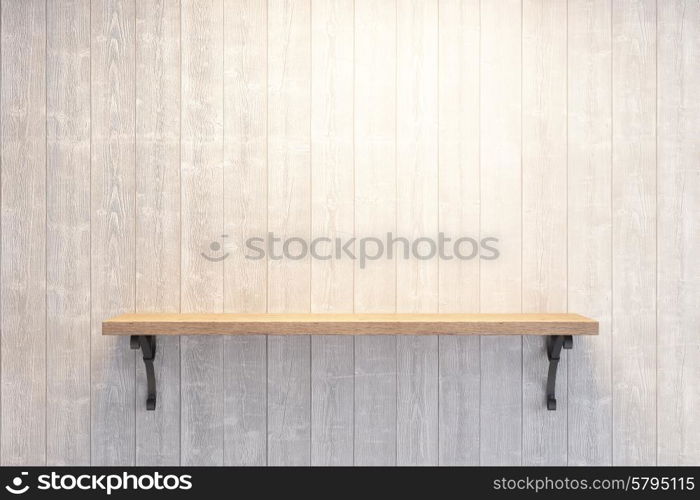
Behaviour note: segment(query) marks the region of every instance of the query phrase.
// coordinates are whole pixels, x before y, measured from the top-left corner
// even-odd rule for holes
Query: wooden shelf
[[[350,335],[427,335],[431,334],[448,335],[597,335],[599,322],[574,313],[539,314],[126,314],[103,321],[102,330],[103,335],[187,335],[218,334],[235,335],[258,334],[285,335],[331,334]]]
[[[535,335],[546,336],[546,349],[549,366],[546,389],[546,405],[549,410],[556,410],[555,386],[556,376],[561,350],[573,348],[573,335],[598,335],[598,322],[575,313],[535,314],[292,314],[126,314],[106,320],[102,325],[102,335],[131,335],[131,349],[141,349],[146,370],[147,388],[146,410],[156,410],[156,385],[154,364],[156,353],[156,335],[204,335],[208,334],[245,335],[327,335],[331,334],[346,335]]]

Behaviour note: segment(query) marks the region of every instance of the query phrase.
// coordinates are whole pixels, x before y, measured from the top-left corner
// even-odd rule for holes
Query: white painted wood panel
[[[180,1],[147,0],[136,2],[136,281],[136,311],[180,311],[180,53]],[[180,338],[159,337],[157,341],[155,372],[157,383],[157,403],[155,412],[143,411],[147,389],[145,371],[137,353],[136,388],[136,465],[179,465],[180,458]]]
[[[52,318],[47,324],[47,352],[46,461],[48,465],[89,465],[90,459],[90,155],[90,0],[60,0],[47,3],[46,23],[47,131],[47,214],[46,229],[47,293],[46,298],[47,318]]]
[[[473,69],[479,67],[480,53],[480,2],[476,0],[440,0],[439,5],[438,117],[439,125],[438,160],[439,195],[439,230],[453,240],[447,244],[447,254],[453,255],[457,238],[469,237],[479,240],[480,205],[479,148],[480,119],[479,110],[479,72]],[[444,336],[439,338],[439,464],[444,465],[477,465],[479,461],[479,421],[480,373],[479,338],[455,337]],[[450,260],[439,261],[438,312],[479,312],[479,256],[464,260],[454,257]],[[463,254],[468,257],[473,250],[465,240]]]
[[[656,0],[622,0],[613,2],[612,19],[612,163],[612,271],[612,318],[613,442],[613,465],[653,464],[656,460],[656,158]]]
[[[182,0],[181,21],[182,128],[181,133],[181,288],[182,312],[223,311],[223,265],[220,259],[224,251],[221,246],[224,240],[223,195],[223,0]],[[222,465],[224,457],[223,442],[223,339],[219,337],[208,338],[181,337],[181,465]]]
[[[271,255],[268,261],[268,311],[273,312],[308,312],[310,308],[311,269],[309,256],[302,254],[302,240],[308,241],[311,231],[311,181],[310,177],[311,89],[311,11],[310,0],[268,1],[268,230],[284,241],[289,239],[288,252],[294,258],[278,259]],[[280,336],[268,336],[268,465],[309,465],[311,443],[311,380],[310,337],[291,338]],[[279,255],[282,244],[277,244]]]
[[[353,312],[353,261],[346,257],[338,259],[333,256],[335,249],[334,238],[350,239],[354,231],[353,83],[354,4],[352,0],[312,1],[311,10],[311,199],[312,240],[320,242],[314,247],[317,257],[311,256],[311,312]],[[311,383],[311,465],[353,465],[354,353],[354,337],[314,336],[311,340],[312,378]]]
[[[700,50],[700,3],[692,1],[658,2],[657,25],[658,110],[657,121],[658,166],[657,301],[658,318],[657,323],[657,408],[658,414],[657,457],[658,465],[697,465],[700,461],[700,356],[700,313],[697,306],[700,293],[700,242],[697,236],[697,228],[700,217],[700,175],[699,168],[700,148],[697,139],[700,135],[700,70],[697,61]]]
[[[396,0],[355,0],[354,106],[355,234],[385,240],[387,232],[396,232]],[[396,463],[396,337],[363,337],[355,339],[355,359],[354,460],[356,465],[392,465]],[[356,262],[354,272],[354,304],[356,312],[396,312],[396,260],[378,259],[364,263]]]
[[[10,465],[75,464],[360,464],[695,464],[699,459],[697,302],[698,134],[700,8],[695,0],[408,0],[0,0],[1,277],[0,462]],[[125,339],[102,338],[101,320],[126,311],[318,311],[394,312],[403,311],[574,311],[600,320],[601,336],[577,339],[559,369],[557,413],[544,410],[545,356],[544,339],[431,337],[227,337],[160,339],[157,358],[158,410],[146,412],[144,364]],[[246,259],[245,237],[264,236],[270,229],[278,238],[424,236],[498,237],[499,259],[404,261],[395,257],[370,260]]]
[[[246,0],[238,2],[224,2],[224,205],[226,241],[222,247],[229,255],[224,262],[224,312],[265,312],[267,303],[267,259],[246,260],[245,239],[264,236],[267,228],[267,0]],[[224,464],[229,465],[265,465],[267,453],[267,394],[266,337],[262,336],[224,337]]]
[[[567,2],[563,0],[523,0],[522,65],[522,85],[523,99],[522,122],[523,145],[522,200],[522,312],[566,312],[567,263],[567,107]],[[545,339],[523,337],[523,465],[567,465],[567,383],[566,350],[562,354],[556,381],[557,411],[547,411],[545,392],[547,377],[547,361]]]
[[[500,257],[495,260],[480,260],[480,303],[482,312],[521,312],[521,96],[521,0],[483,1],[481,7],[480,77],[481,81],[480,116],[481,236],[497,238]],[[481,337],[480,459],[481,465],[517,465],[521,464],[522,412],[522,343],[520,338]]]
[[[568,372],[568,465],[608,465],[612,462],[611,327],[611,130],[611,15],[610,2],[606,0],[575,0],[568,3],[568,266],[568,309],[597,319],[600,323],[600,335],[595,339],[577,339],[573,350],[567,354]]]
[[[135,2],[131,0],[98,0],[91,3],[91,332],[91,465],[133,465],[135,461],[135,353],[129,349],[129,338],[115,339],[101,336],[101,321],[114,315],[133,311],[135,306],[135,76]]]
[[[403,1],[397,11],[397,88],[396,139],[397,238],[404,239],[405,251],[400,242],[395,245],[397,269],[396,278],[398,312],[436,312],[438,308],[438,260],[433,257],[419,259],[416,254],[428,256],[438,250],[434,247],[438,231],[438,11],[437,0]],[[438,353],[437,336],[423,336],[411,338],[399,336],[397,340],[397,465],[437,465],[438,459]],[[408,258],[401,254],[410,251]]]
[[[1,442],[0,460],[3,465],[44,464],[46,460],[46,252],[46,74],[46,6],[43,0],[7,0],[2,3],[1,44],[2,90],[0,94],[1,122],[2,188],[1,199],[2,215],[1,224],[2,334],[1,399],[2,415],[0,421]]]

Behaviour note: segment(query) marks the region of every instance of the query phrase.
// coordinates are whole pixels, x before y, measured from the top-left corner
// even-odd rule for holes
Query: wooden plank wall
[[[378,465],[411,464],[591,465],[697,464],[700,460],[700,314],[700,249],[696,235],[700,211],[700,68],[700,3],[694,0],[79,0],[0,0],[0,462],[4,465],[207,465]],[[223,337],[158,339],[158,409],[145,412],[143,364],[126,339],[102,338],[99,323],[108,316],[130,311],[492,312],[575,310],[600,320],[601,336],[577,340],[560,367],[557,412],[544,409],[546,358],[543,339],[456,337]],[[245,259],[244,240],[270,232],[279,237],[314,238],[461,236],[498,238],[498,260],[404,260],[397,242],[392,260]],[[335,250],[327,240],[314,248],[319,255]]]

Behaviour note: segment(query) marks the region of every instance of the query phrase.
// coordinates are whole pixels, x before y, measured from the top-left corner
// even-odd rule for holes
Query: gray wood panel
[[[521,41],[522,13],[520,0],[510,0],[499,2],[481,2],[481,17],[480,78],[481,82],[480,115],[480,147],[481,237],[498,237],[500,256],[497,260],[480,260],[480,298],[481,312],[521,312],[521,246],[522,232],[521,179]],[[482,465],[520,465],[522,436],[522,340],[518,338],[482,337],[481,342],[480,459]]]
[[[268,336],[268,465],[277,466],[297,466],[310,465],[311,431],[310,427],[311,399],[311,349],[309,336],[294,337],[282,336]]]
[[[267,259],[249,260],[241,250],[247,238],[265,236],[267,228],[267,66],[265,62],[267,55],[267,0],[247,0],[224,3],[224,211],[226,240],[223,248],[230,254],[224,262],[224,312],[265,312],[267,303]],[[266,337],[228,337],[224,340],[224,464],[229,465],[265,465],[267,453],[267,368]]]
[[[656,221],[656,0],[626,0],[613,3],[612,18],[612,117],[613,164],[612,181],[612,226],[613,360],[613,464],[618,465],[636,465],[656,463]]]
[[[181,134],[181,250],[182,254],[181,307],[182,312],[221,312],[223,308],[223,242],[224,238],[223,189],[223,83],[223,0],[183,0],[181,12],[182,129]],[[182,337],[180,346],[181,360],[181,464],[186,465],[222,465],[224,460],[223,409],[223,339],[219,337],[206,338]]]
[[[354,338],[350,336],[312,336],[311,341],[311,464],[321,466],[344,466],[353,465],[354,378]]]
[[[224,339],[224,381],[225,385],[224,416],[224,465],[267,465],[267,338],[263,336],[231,336]]]
[[[145,0],[136,2],[136,290],[136,311],[178,312],[180,308],[180,7],[179,1],[157,0]],[[157,403],[155,412],[145,411],[146,379],[141,360],[137,353],[136,388],[136,465],[178,465],[180,460],[180,338],[158,337],[155,366],[157,384]]]
[[[568,232],[568,310],[592,316],[600,322],[600,335],[595,339],[577,339],[573,350],[568,353],[568,465],[610,465],[612,460],[611,330],[611,126],[611,17],[610,2],[606,0],[575,0],[568,3],[568,226],[573,229]]]
[[[438,465],[438,336],[398,336],[396,340],[397,344],[397,434],[396,439],[397,465]]]
[[[379,466],[395,465],[397,456],[397,336],[362,336],[355,339],[355,418],[354,461],[355,465],[368,466],[372,465]]]
[[[135,2],[131,0],[105,0],[91,2],[91,284],[91,464],[96,465],[133,465],[135,460],[135,353],[129,349],[129,338],[106,338],[101,335],[101,322],[109,316],[134,311],[135,267],[135,87]]]
[[[658,144],[658,205],[657,209],[658,219],[657,359],[658,363],[657,407],[658,415],[657,455],[658,465],[697,465],[700,461],[700,337],[700,312],[697,306],[700,289],[700,241],[697,236],[697,226],[700,219],[700,177],[698,173],[698,159],[700,152],[697,139],[700,134],[700,69],[697,63],[697,55],[700,51],[700,3],[688,0],[676,2],[658,2],[657,22],[658,112],[657,124]]]
[[[567,263],[567,234],[560,229],[567,226],[566,100],[567,96],[567,1],[523,0],[522,65],[523,76],[522,89],[523,94],[522,127],[523,140],[522,207],[522,300],[523,312],[549,312],[566,311]],[[567,465],[567,383],[566,350],[559,365],[556,384],[557,412],[546,410],[544,390],[547,378],[547,359],[545,339],[523,337],[523,465]]]
[[[44,0],[5,0],[2,5],[1,44],[2,90],[0,94],[2,175],[1,266],[2,345],[0,430],[2,434],[0,460],[3,465],[44,464],[46,460],[46,253],[46,88],[46,9]]]
[[[51,348],[47,350],[46,462],[50,465],[90,465],[90,176],[90,0],[59,0],[47,3],[47,52],[46,56],[47,90],[47,224],[46,228],[47,248],[47,318],[53,318],[47,324],[47,341]]]
[[[479,337],[440,336],[438,340],[439,346],[438,358],[439,368],[439,465],[478,465],[480,459],[479,436],[480,369]]]

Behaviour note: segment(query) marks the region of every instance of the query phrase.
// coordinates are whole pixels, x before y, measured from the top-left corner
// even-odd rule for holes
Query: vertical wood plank
[[[180,1],[147,0],[136,3],[136,294],[136,310],[146,312],[179,312],[180,302]],[[145,411],[146,376],[138,358],[136,385],[136,465],[180,465],[180,339],[161,336],[158,340],[155,366],[158,389],[156,411]]]
[[[522,119],[523,147],[523,195],[522,290],[523,312],[566,312],[567,266],[567,128],[567,0],[523,0],[523,114]],[[546,342],[540,337],[523,337],[523,465],[567,465],[566,355],[561,357],[556,384],[557,411],[548,411],[544,397],[547,377]]]
[[[435,240],[438,232],[438,130],[437,126],[438,98],[437,64],[438,60],[438,7],[437,0],[402,2],[397,12],[397,236],[411,242],[411,257],[403,260],[397,245],[397,312],[436,312],[438,308],[438,264],[435,246],[428,241],[417,245],[421,238]],[[408,337],[398,336],[397,341],[397,463],[403,465],[438,465],[438,420],[437,337]]]
[[[440,0],[439,5],[439,57],[438,68],[439,88],[438,107],[439,129],[439,230],[453,240],[446,244],[445,254],[452,255],[452,259],[439,261],[439,312],[479,312],[479,257],[466,260],[455,257],[454,248],[456,238],[468,237],[479,239],[479,72],[474,70],[479,67],[480,15],[480,2],[476,0]],[[479,465],[479,392],[480,382],[479,337],[441,336],[439,341],[439,464],[444,465]],[[462,255],[469,256],[471,251],[459,246]]]
[[[700,313],[697,304],[700,293],[700,242],[697,236],[697,223],[700,218],[700,176],[698,170],[700,123],[700,70],[697,59],[700,48],[700,3],[692,1],[658,2],[658,157],[658,287],[657,291],[658,309],[658,374],[657,404],[658,414],[658,465],[695,465],[700,463],[700,352]]]
[[[355,0],[354,115],[355,207],[355,236],[372,237],[385,241],[387,233],[395,231],[396,225],[396,0]],[[355,396],[354,457],[355,465],[392,465],[396,463],[396,338],[363,336],[355,339]],[[393,259],[377,259],[362,263],[356,262],[354,273],[354,299],[356,312],[396,312],[396,265]]]
[[[47,317],[52,319],[47,324],[47,341],[51,348],[47,350],[47,400],[46,405],[47,465],[90,465],[90,144],[90,0],[61,0],[47,3],[47,56],[46,61],[47,83],[47,257]]]
[[[311,312],[353,312],[353,261],[344,256],[339,260],[333,256],[335,248],[333,241],[338,238],[347,240],[352,236],[354,227],[353,114],[353,80],[354,4],[352,0],[325,0],[312,2],[311,24],[311,199],[312,241],[318,241],[311,256]],[[311,410],[311,465],[353,465],[353,441],[354,339],[350,336],[316,336],[311,338],[312,347]]]
[[[613,463],[617,465],[654,465],[656,461],[656,157],[656,0],[625,0],[613,2],[612,19],[612,82],[612,133],[613,166],[612,179],[613,311],[612,315],[613,349]]]
[[[360,466],[387,466],[396,464],[396,406],[397,388],[396,379],[397,345],[395,336],[362,336],[355,339],[355,405],[354,464]]]
[[[289,239],[287,257],[278,260],[271,254],[268,269],[268,308],[270,312],[306,312],[310,310],[310,258],[302,254],[303,246],[301,240],[308,241],[310,234],[310,127],[310,60],[310,0],[268,1],[268,227],[270,232],[283,241]],[[268,336],[268,464],[273,465],[310,465],[310,337],[298,337]],[[282,244],[278,244],[275,252],[282,253]]]
[[[264,258],[257,260],[248,259],[245,255],[257,256],[244,248],[247,238],[264,237],[267,231],[267,0],[245,0],[224,3],[224,200],[225,232],[228,236],[223,248],[230,254],[224,262],[224,312],[266,312],[267,262]],[[261,336],[224,337],[224,464],[229,465],[265,465],[267,452],[267,400],[266,337]]]
[[[438,336],[398,336],[397,342],[397,465],[438,465]]]
[[[600,335],[595,339],[576,338],[574,349],[567,354],[568,372],[568,465],[610,465],[612,460],[611,365],[611,115],[611,8],[608,0],[571,0],[568,6],[568,280],[568,309],[595,318],[600,322]]]
[[[311,363],[310,340],[308,336],[295,337],[283,336],[268,336],[268,431],[268,465],[279,466],[299,466],[310,465],[310,400],[311,390],[310,369]]]
[[[354,357],[354,348],[353,337],[347,336],[331,335],[327,336],[313,336],[311,348],[311,415],[312,421],[311,464],[321,466],[347,466],[353,464],[353,427]]]
[[[91,2],[91,128],[92,132],[91,177],[91,300],[92,304],[91,327],[91,460],[93,465],[133,465],[135,458],[134,438],[135,354],[130,350],[128,338],[106,338],[101,335],[101,322],[108,317],[135,310],[135,230],[134,226],[135,164],[134,84],[135,56],[135,3],[131,0],[103,0]]]
[[[497,238],[500,256],[493,260],[481,260],[480,287],[481,312],[512,312],[521,310],[521,72],[521,0],[497,1],[482,1],[481,10],[481,55],[480,64],[481,86],[481,236]],[[481,342],[481,408],[480,451],[481,465],[521,465],[522,379],[522,342],[520,338],[482,337]]]
[[[181,67],[182,73],[181,191],[182,245],[182,268],[181,292],[183,312],[220,312],[223,308],[223,266],[222,262],[223,216],[223,0],[183,0],[181,13],[182,33]],[[221,465],[223,460],[223,339],[219,337],[207,338],[181,337],[181,464],[186,465]]]
[[[44,465],[46,461],[46,238],[46,22],[46,6],[44,0],[22,1],[9,0],[2,3],[1,45],[2,49],[2,90],[0,95],[2,131],[2,202],[1,206],[2,296],[2,334],[1,399],[2,415],[0,422],[2,437],[0,456],[3,465]]]

